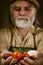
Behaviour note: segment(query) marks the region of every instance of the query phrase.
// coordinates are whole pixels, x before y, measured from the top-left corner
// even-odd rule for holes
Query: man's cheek
[[[35,14],[34,12],[31,12],[26,15],[31,19],[32,19]]]
[[[26,16],[31,19],[33,17],[32,13],[26,13]]]
[[[19,15],[13,14],[13,16],[12,16],[14,20],[16,20],[18,16]]]

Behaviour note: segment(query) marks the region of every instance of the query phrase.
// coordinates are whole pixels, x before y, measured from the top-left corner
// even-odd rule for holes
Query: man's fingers
[[[2,64],[3,65],[8,65],[13,58],[10,56],[10,57],[3,61]]]
[[[29,63],[25,63],[25,65],[29,65]]]
[[[9,65],[15,65],[13,64],[17,62],[17,59],[12,59]]]
[[[19,63],[18,61],[18,65],[21,65],[20,61]]]
[[[21,65],[25,65],[25,61],[24,60],[20,60]]]
[[[33,65],[35,61],[30,59],[31,58],[24,57],[24,60],[29,64]]]
[[[23,60],[20,61],[21,65],[29,65],[29,63],[28,63]]]

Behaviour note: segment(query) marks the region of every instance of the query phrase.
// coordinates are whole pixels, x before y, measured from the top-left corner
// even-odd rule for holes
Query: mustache
[[[24,20],[28,21],[28,17],[24,17],[20,16],[19,15],[18,20]]]
[[[24,20],[28,21],[28,19],[26,18],[20,18],[17,20]]]

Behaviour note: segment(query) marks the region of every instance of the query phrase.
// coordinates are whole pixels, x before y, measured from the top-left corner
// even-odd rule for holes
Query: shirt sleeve
[[[37,50],[41,52],[42,54],[43,52],[43,31],[39,31],[36,36],[35,38],[36,42]]]
[[[1,29],[0,32],[0,52],[4,51],[9,49],[10,46],[11,34],[9,31],[10,30],[5,29]]]

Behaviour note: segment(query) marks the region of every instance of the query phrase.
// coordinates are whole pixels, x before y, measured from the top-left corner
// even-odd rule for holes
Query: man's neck
[[[20,29],[22,28],[17,28],[19,32],[19,34],[20,34],[22,39],[26,36],[27,32],[29,32],[31,27],[26,27],[28,28],[24,28]]]

